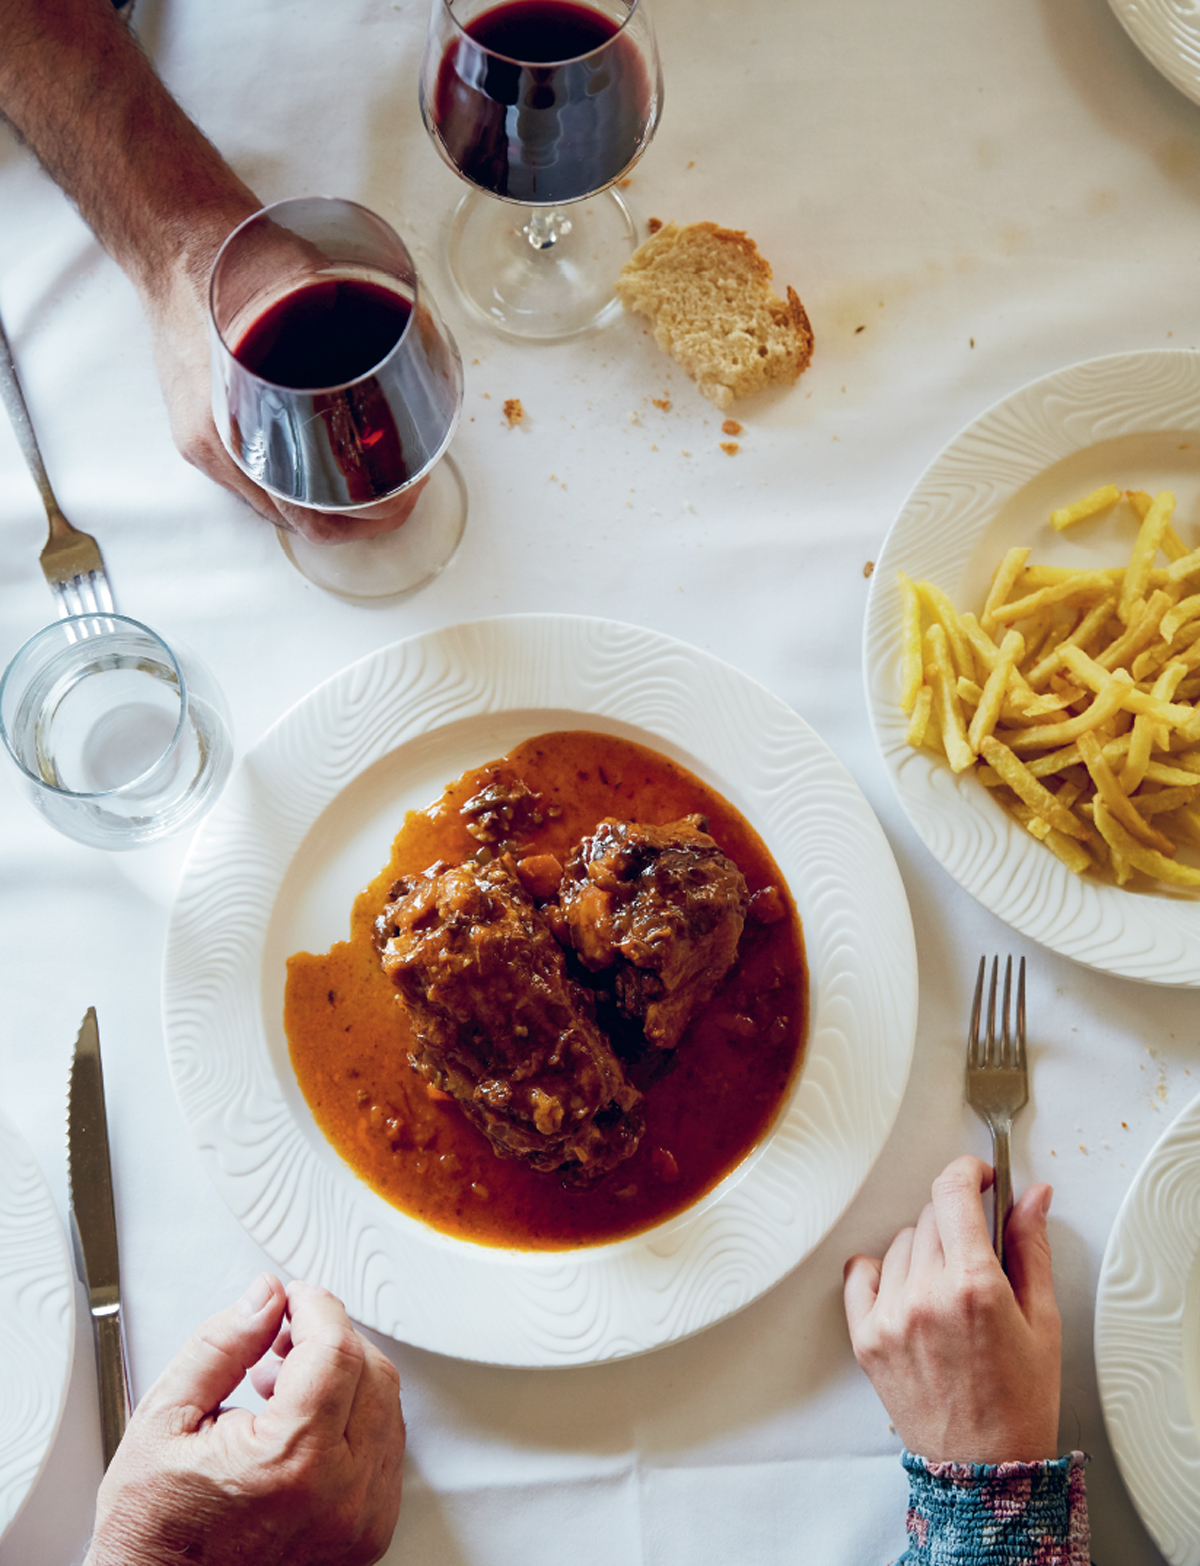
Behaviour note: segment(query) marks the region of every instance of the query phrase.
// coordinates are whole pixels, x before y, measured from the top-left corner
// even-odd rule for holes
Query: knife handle
[[[92,1317],[95,1342],[101,1418],[104,1465],[107,1469],[122,1437],[131,1412],[131,1405],[120,1310],[117,1306],[111,1310],[95,1313]]]

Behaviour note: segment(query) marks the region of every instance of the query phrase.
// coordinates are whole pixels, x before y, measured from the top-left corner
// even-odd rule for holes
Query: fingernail
[[[1047,1186],[1041,1202],[1041,1214],[1043,1218],[1047,1217],[1053,1197],[1053,1189]]]
[[[247,1316],[257,1315],[266,1305],[272,1296],[272,1283],[268,1274],[262,1273],[253,1282],[238,1301],[237,1306],[240,1312]]]

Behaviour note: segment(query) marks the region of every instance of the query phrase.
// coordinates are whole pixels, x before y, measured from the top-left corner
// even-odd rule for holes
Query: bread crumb
[[[740,448],[738,443],[734,441],[720,442],[722,450],[730,456],[737,454]]]
[[[626,177],[618,181],[618,187],[622,189],[629,189],[633,182],[631,177]]]
[[[743,426],[734,419],[727,419],[721,424],[722,432],[730,436],[739,436],[743,431]]]
[[[508,398],[504,404],[504,415],[511,429],[522,422],[524,418],[524,411],[523,406],[519,398]]]
[[[724,229],[709,221],[681,227],[669,222],[639,247],[622,269],[614,287],[625,308],[649,318],[658,344],[675,358],[697,384],[701,394],[723,411],[732,400],[775,384],[794,382],[810,362],[814,343],[810,321],[795,290],[789,287],[783,300],[770,289],[771,268],[744,232]]]
[[[672,404],[669,398],[664,398],[660,399],[651,399],[653,405],[662,411],[667,412],[671,411]]]
[[[647,224],[648,233],[652,235],[656,233],[663,227],[663,223],[661,219],[652,216],[648,219]]]
[[[855,328],[855,333],[856,335],[861,333],[866,330],[865,325],[860,325]]]
[[[681,448],[681,455],[686,458],[690,458],[692,456],[692,452],[686,448]]]
[[[862,574],[864,578],[870,578],[875,568],[875,561],[869,560],[864,563]]]

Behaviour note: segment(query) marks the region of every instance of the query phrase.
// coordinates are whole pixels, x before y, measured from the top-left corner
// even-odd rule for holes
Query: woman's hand
[[[915,1226],[899,1232],[882,1261],[862,1255],[851,1257],[844,1270],[844,1301],[854,1353],[877,1391],[907,1449],[932,1461],[984,1462],[1033,1461],[1056,1457],[1061,1365],[1061,1324],[1054,1296],[1046,1218],[1052,1192],[1047,1184],[1031,1186],[1013,1209],[1006,1228],[1007,1278],[994,1258],[981,1195],[992,1182],[992,1170],[978,1158],[963,1156],[952,1162],[933,1184],[932,1199]]]

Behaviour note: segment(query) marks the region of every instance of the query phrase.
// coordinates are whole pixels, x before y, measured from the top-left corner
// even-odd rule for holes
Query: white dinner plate
[[[901,609],[896,571],[935,582],[961,610],[981,608],[994,567],[1008,547],[1029,545],[1035,562],[1083,566],[1124,564],[1135,536],[1131,512],[1124,528],[1115,512],[1058,534],[1049,524],[1049,512],[1110,481],[1122,488],[1169,489],[1177,495],[1176,523],[1187,542],[1200,541],[1200,353],[1155,351],[1092,360],[1038,380],[1001,401],[958,435],[922,476],[888,535],[872,578],[864,632],[864,673],[874,733],[902,805],[925,844],[961,885],[1003,921],[1061,954],[1109,973],[1172,985],[1200,987],[1200,896],[1179,889],[1135,890],[1076,875],[1010,817],[970,771],[955,775],[942,757],[906,743],[907,718],[899,710]]]
[[[1108,0],[1112,10],[1133,41],[1151,63],[1184,94],[1196,102],[1200,102],[1200,12],[1194,0]]]
[[[280,1267],[328,1286],[358,1320],[401,1340],[468,1360],[523,1366],[585,1364],[637,1354],[691,1334],[750,1303],[803,1259],[850,1203],[887,1138],[905,1086],[917,1022],[915,946],[904,890],[883,833],[853,780],[805,723],[768,691],[707,654],[645,629],[562,615],[483,620],[386,646],[324,683],[284,716],[245,758],[191,851],[169,927],[163,1013],[168,1054],[179,1099],[210,1173],[232,1210]],[[314,1124],[290,1065],[282,1018],[286,956],[347,938],[353,897],[385,864],[406,809],[429,805],[453,778],[541,732],[574,728],[613,733],[658,749],[718,788],[760,831],[790,885],[802,918],[810,975],[810,1029],[804,1064],[791,1098],[765,1141],[705,1199],[660,1227],[613,1244],[548,1253],[491,1248],[446,1237],[393,1208],[350,1171]]]
[[[74,1345],[74,1285],[65,1238],[52,1197],[32,1154],[11,1122],[0,1112],[0,1411],[0,1538],[4,1535],[28,1496],[50,1452],[65,1406]]]
[[[1172,1566],[1200,1566],[1200,1096],[1183,1111],[1154,1146],[1136,1176],[1117,1215],[1102,1262],[1096,1307],[1095,1348],[1099,1388],[1109,1438],[1131,1498],[1156,1544]]]

